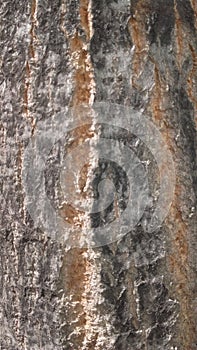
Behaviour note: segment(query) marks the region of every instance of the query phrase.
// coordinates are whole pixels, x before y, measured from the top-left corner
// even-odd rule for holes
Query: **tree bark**
[[[5,350],[35,350],[39,349],[78,350],[135,350],[139,349],[158,350],[193,350],[197,348],[196,329],[196,195],[197,191],[196,164],[197,86],[197,11],[196,0],[48,0],[16,1],[6,0],[0,4],[1,48],[0,94],[1,114],[0,134],[1,154],[1,222],[0,349]],[[64,203],[60,189],[60,165],[66,148],[67,154],[93,136],[97,139],[104,137],[125,143],[133,150],[142,166],[147,165],[149,188],[149,201],[139,222],[120,239],[94,246],[79,246],[85,214],[72,203]],[[36,224],[28,205],[27,190],[24,186],[24,173],[28,172],[24,156],[30,142],[36,137],[39,126],[52,126],[57,115],[65,116],[65,121],[69,123],[68,108],[74,112],[76,128],[65,136],[63,145],[56,142],[47,156],[44,173],[46,194],[53,206],[66,223],[76,228],[78,233],[66,242],[54,236],[52,228],[50,232]],[[172,157],[176,175],[173,198],[169,211],[163,222],[151,233],[147,231],[145,224],[155,209],[161,189],[157,163],[149,145],[132,133],[119,127],[112,129],[112,134],[107,134],[107,126],[96,120],[94,104],[104,103],[113,112],[117,105],[130,108],[142,118],[155,127],[163,139]],[[82,157],[88,161],[81,171],[79,187],[83,200],[87,201],[86,184],[91,181],[97,194],[98,189],[91,177],[97,181],[109,170],[110,178],[124,200],[121,208],[121,198],[114,200],[108,210],[89,216],[91,223],[90,231],[102,226],[105,220],[108,224],[124,211],[127,204],[127,174],[111,161],[107,163],[101,158],[96,165],[92,160],[98,158],[98,154],[84,151],[72,158],[78,165]],[[36,171],[40,169],[39,159],[35,158]],[[68,162],[68,170],[73,165]],[[126,123],[123,115],[122,124]]]

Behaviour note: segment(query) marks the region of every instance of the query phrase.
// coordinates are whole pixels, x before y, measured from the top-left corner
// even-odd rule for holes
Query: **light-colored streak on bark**
[[[32,129],[32,135],[34,134],[36,121],[34,119],[30,114],[29,108],[29,104],[31,91],[31,62],[35,60],[36,56],[34,44],[35,36],[35,27],[37,23],[37,0],[32,0],[31,9],[31,19],[30,40],[30,44],[28,50],[28,58],[26,64],[26,75],[25,79],[24,96],[24,112],[30,121]]]
[[[98,345],[99,339],[102,335],[103,331],[102,327],[98,324],[98,312],[97,307],[100,302],[102,302],[102,293],[103,289],[101,284],[100,267],[97,267],[95,263],[96,259],[99,257],[99,253],[96,253],[96,251],[90,249],[83,254],[86,256],[87,260],[84,285],[84,292],[82,295],[82,303],[85,314],[86,321],[85,326],[85,336],[83,340],[82,350],[92,350],[99,349]]]
[[[91,10],[92,6],[92,1],[90,0],[81,0],[80,3],[80,9],[79,9],[81,21],[82,26],[84,29],[87,37],[87,41],[91,41],[90,40],[93,35],[93,31],[92,16]]]
[[[72,249],[65,254],[64,263],[64,270],[61,274],[65,280],[65,291],[74,299],[77,297],[77,303],[71,301],[70,305],[71,311],[69,314],[72,318],[73,312],[78,320],[74,328],[79,330],[74,335],[72,343],[75,345],[76,349],[87,350],[97,349],[97,345],[102,329],[99,328],[99,319],[96,302],[101,297],[100,272],[96,264],[96,253],[90,249]],[[61,27],[69,43],[71,62],[74,69],[74,74],[73,78],[75,85],[70,105],[76,112],[76,117],[80,120],[80,106],[84,104],[90,107],[87,109],[88,121],[94,125],[94,114],[91,107],[94,101],[95,89],[94,72],[89,51],[89,46],[93,31],[91,8],[91,0],[81,0],[79,6],[79,10],[81,25],[86,35],[85,43],[79,36],[77,32],[71,37],[63,24],[64,16],[66,13],[66,6],[62,4],[62,22]],[[79,157],[83,157],[86,161],[86,166],[81,171],[78,181],[80,191],[80,195],[85,201],[87,196],[86,189],[91,179],[94,161],[93,160],[96,156],[90,148],[89,154],[79,154]],[[85,212],[80,212],[66,203],[61,210],[65,218],[73,224],[79,226],[79,233],[87,221]],[[75,141],[67,147],[67,151],[71,151],[79,142],[83,142],[95,136],[94,130],[89,126],[85,125],[73,131],[72,135]],[[69,266],[70,259],[77,267]],[[70,279],[70,283],[66,282],[66,278]],[[95,291],[97,291],[97,296],[95,297]],[[79,240],[81,237],[75,237]]]
[[[22,194],[23,193],[22,180],[22,171],[23,163],[24,145],[18,140],[17,139],[18,149],[16,163],[17,164],[16,173],[16,183],[18,187],[18,191]],[[24,197],[22,195],[21,217],[22,215],[24,222],[25,223],[26,214]]]
[[[95,91],[94,72],[89,51],[89,45],[92,34],[93,36],[93,31],[91,9],[91,0],[81,0],[80,2],[79,9],[81,25],[86,35],[86,43],[79,36],[77,30],[74,35],[70,36],[65,27],[63,23],[64,17],[67,11],[66,6],[63,2],[62,5],[62,13],[61,28],[63,32],[68,40],[70,49],[70,54],[73,67],[75,71],[74,76],[75,86],[71,104],[72,107],[76,107],[82,104],[88,105],[92,105],[94,99]]]
[[[88,123],[94,122],[92,118],[91,106],[94,100],[95,88],[93,68],[91,62],[90,54],[88,50],[89,42],[91,38],[92,29],[91,7],[90,9],[89,1],[85,0],[81,0],[79,10],[81,25],[86,34],[86,43],[79,36],[77,32],[71,37],[63,24],[67,9],[65,4],[62,2],[62,9],[61,28],[69,43],[69,47],[72,65],[74,70],[73,76],[74,84],[74,90],[70,104],[70,105],[76,112],[76,116],[80,123],[80,106],[83,105],[90,106],[89,111],[87,107]],[[85,214],[76,210],[76,216],[74,217],[75,208],[71,207],[67,202],[62,208],[64,217],[82,227],[85,218]],[[88,139],[94,136],[88,126],[84,126],[75,130],[73,135],[76,140],[81,140],[84,142]],[[87,183],[89,180],[89,175],[92,170],[90,165],[93,163],[91,161],[94,156],[93,154],[80,154],[79,157],[84,157],[87,161],[88,166],[87,177],[83,180]],[[71,150],[70,146],[67,151]],[[72,212],[72,217],[69,216]],[[82,191],[80,195],[83,195]]]
[[[60,28],[61,30],[64,34],[65,38],[68,38],[69,36],[69,35],[64,25],[64,18],[66,14],[67,10],[66,4],[64,2],[64,0],[63,0],[61,4],[61,11],[60,24]]]
[[[72,344],[72,347],[78,350],[100,350],[104,345],[108,349],[113,343],[113,339],[110,339],[111,330],[111,326],[108,321],[105,314],[100,315],[98,308],[98,305],[102,304],[103,300],[102,292],[104,290],[102,285],[100,272],[101,268],[100,264],[95,264],[96,261],[100,261],[100,253],[92,249],[71,249],[65,254],[61,271],[62,286],[65,291],[64,304],[65,302],[66,310],[65,319],[67,324],[64,329],[70,328],[68,340],[66,338],[66,344]]]
[[[182,23],[177,7],[177,2],[178,1],[174,0],[174,5],[175,23],[175,33],[176,47],[177,59],[177,63],[179,70],[181,70],[183,62],[184,56],[184,35]]]

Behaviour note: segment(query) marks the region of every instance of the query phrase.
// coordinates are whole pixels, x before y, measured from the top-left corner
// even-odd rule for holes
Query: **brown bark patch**
[[[64,203],[62,207],[59,211],[64,220],[70,224],[75,227],[82,227],[83,225],[83,215],[85,214],[84,212],[79,210],[75,208],[70,204],[68,204]]]
[[[133,67],[133,73],[132,84],[135,88],[137,78],[138,78],[140,74],[143,69],[146,56],[147,56],[148,46],[148,41],[146,36],[145,19],[147,8],[143,1],[142,0],[137,3],[137,4],[135,8],[134,15],[129,19],[128,24],[128,29],[130,33],[133,42],[135,46],[135,50],[132,63]]]
[[[180,304],[180,312],[179,321],[182,332],[180,336],[184,349],[192,349],[192,344],[195,339],[195,329],[194,316],[193,311],[191,305],[192,298],[192,294],[190,290],[190,278],[188,258],[189,251],[188,240],[189,235],[188,231],[188,227],[182,217],[182,214],[180,209],[181,205],[181,200],[180,198],[181,192],[185,190],[180,185],[176,185],[175,196],[174,201],[171,207],[170,214],[167,220],[167,225],[169,226],[173,225],[173,234],[171,244],[171,254],[167,257],[170,270],[174,278],[175,287],[177,298]]]
[[[82,104],[89,104],[91,93],[92,86],[91,85],[93,77],[92,69],[90,60],[89,55],[87,51],[84,47],[83,41],[78,37],[78,33],[71,39],[70,44],[71,52],[74,53],[76,58],[74,58],[75,62],[76,70],[74,74],[75,87],[73,96],[71,104],[73,107]]]
[[[81,0],[80,2],[80,6],[79,13],[80,11],[81,24],[87,36],[88,41],[90,38],[90,28],[89,17],[89,13],[88,8],[90,0]]]
[[[68,324],[74,317],[75,321],[74,327],[79,329],[79,333],[75,335],[74,343],[75,342],[76,349],[79,349],[83,342],[85,336],[85,332],[86,316],[83,309],[82,300],[82,296],[84,292],[85,288],[84,288],[86,268],[87,260],[84,256],[85,249],[70,249],[64,257],[63,263],[61,271],[61,276],[63,280],[63,286],[66,293],[71,296],[71,303],[74,303],[74,305],[70,311],[68,310],[67,320]]]

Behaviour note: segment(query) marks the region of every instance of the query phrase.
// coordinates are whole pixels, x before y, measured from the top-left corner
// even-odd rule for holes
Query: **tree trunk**
[[[197,348],[196,325],[196,192],[197,58],[197,11],[196,0],[39,0],[16,1],[6,0],[0,4],[1,48],[0,94],[1,112],[0,136],[1,152],[1,224],[0,349],[5,350],[27,349],[90,350],[157,350],[193,350]],[[125,214],[125,221],[118,221]]]

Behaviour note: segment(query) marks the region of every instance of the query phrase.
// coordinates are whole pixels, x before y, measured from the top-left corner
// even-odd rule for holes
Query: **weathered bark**
[[[48,0],[16,1],[6,0],[1,3],[0,12],[1,37],[0,44],[1,59],[0,86],[1,119],[0,132],[1,154],[1,236],[1,287],[0,348],[5,350],[18,349],[113,350],[162,349],[194,350],[197,346],[195,326],[196,310],[196,184],[197,66],[197,11],[196,0]],[[176,183],[174,197],[168,216],[160,228],[151,234],[147,232],[142,224],[145,217],[118,242],[95,248],[74,248],[51,238],[49,233],[36,227],[27,209],[22,178],[25,149],[37,129],[39,122],[50,121],[58,113],[64,113],[68,106],[77,112],[83,103],[89,106],[88,115],[93,117],[93,103],[103,101],[132,107],[153,122],[162,135],[173,157],[176,170]],[[48,196],[58,208],[58,176],[56,172],[60,156],[57,148],[52,150],[46,165],[46,185]],[[156,164],[146,146],[142,145],[136,151],[141,160],[150,162],[148,169],[152,198],[159,189]],[[71,224],[78,222],[80,228],[80,213],[69,204],[62,208],[62,214]],[[81,137],[83,141],[90,136],[91,130],[81,127],[71,136],[77,140]],[[101,216],[92,216],[92,227],[100,226]],[[83,169],[81,189],[86,185],[88,169]],[[132,143],[127,135],[120,136],[125,142]],[[121,176],[114,176],[115,180],[121,182]],[[147,214],[152,214],[152,206]],[[115,204],[111,211],[116,212]]]

